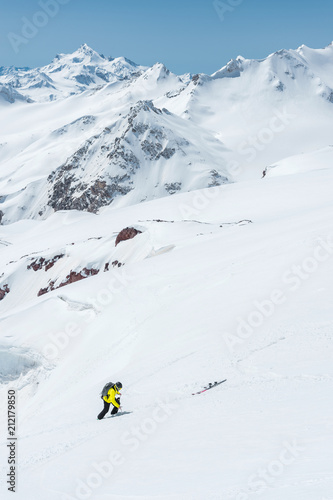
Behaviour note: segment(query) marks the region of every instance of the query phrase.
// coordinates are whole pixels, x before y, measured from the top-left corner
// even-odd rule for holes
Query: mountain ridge
[[[140,66],[125,58],[106,58],[84,44],[72,54],[59,54],[49,65],[33,70],[2,69],[0,76],[0,104],[4,118],[0,131],[0,157],[2,172],[0,180],[0,206],[3,224],[26,218],[48,217],[54,210],[75,209],[96,211],[106,205],[132,204],[157,197],[225,183],[260,177],[266,168],[288,157],[326,147],[331,143],[330,131],[333,119],[333,44],[321,49],[311,49],[303,45],[295,50],[279,50],[260,60],[237,57],[211,75],[175,75],[161,62],[149,67]],[[130,131],[129,115],[137,106],[146,117],[137,125],[136,134]]]

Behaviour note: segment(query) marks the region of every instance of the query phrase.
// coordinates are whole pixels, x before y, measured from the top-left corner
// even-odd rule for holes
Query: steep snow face
[[[135,106],[131,107],[129,113],[103,129],[101,132],[89,137],[62,165],[52,171],[46,170],[24,184],[24,180],[18,180],[10,183],[10,191],[3,190],[2,209],[6,214],[4,220],[20,218],[22,205],[28,207],[27,215],[34,218],[48,215],[54,210],[76,209],[97,212],[99,208],[118,200],[118,204],[131,204],[180,192],[223,184],[231,180],[223,158],[229,154],[222,144],[208,133],[172,114],[165,109],[161,110],[155,107],[151,101],[139,101]],[[85,116],[80,119],[52,133],[61,138],[85,128],[91,130],[97,120],[92,116]]]
[[[114,59],[105,57],[99,54],[85,44],[72,54],[61,54],[56,56],[52,63],[44,67],[35,69],[19,69],[11,68],[3,70],[0,76],[0,82],[10,83],[14,87],[19,89],[25,95],[32,98],[37,101],[51,101],[61,97],[65,97],[82,92],[89,88],[104,85],[111,82],[122,81],[139,76],[146,68],[138,65],[127,59],[122,57]]]

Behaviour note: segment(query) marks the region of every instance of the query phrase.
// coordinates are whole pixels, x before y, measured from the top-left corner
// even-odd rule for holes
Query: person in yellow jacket
[[[116,397],[116,395],[121,395],[120,391],[122,387],[122,382],[118,382],[112,386],[108,391],[106,396],[100,396],[103,400],[104,404],[104,408],[103,409],[97,417],[98,420],[100,420],[104,418],[104,416],[108,413],[111,403],[113,406],[113,408],[110,415],[114,415],[119,411],[120,407],[120,397]]]

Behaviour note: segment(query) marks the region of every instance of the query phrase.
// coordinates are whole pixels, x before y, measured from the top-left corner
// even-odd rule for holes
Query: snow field
[[[19,388],[19,469],[18,498],[79,499],[229,499],[236,500],[263,498],[270,500],[323,500],[332,491],[331,453],[332,327],[331,304],[332,239],[331,168],[237,184],[185,194],[116,210],[104,209],[99,216],[77,213],[57,213],[47,221],[28,221],[1,227],[1,240],[9,242],[16,257],[48,247],[51,254],[75,240],[68,256],[83,265],[91,261],[90,252],[103,257],[113,251],[126,265],[56,290],[39,298],[27,292],[25,299],[14,282],[12,291],[1,304],[2,345],[26,348],[43,360],[43,368],[23,373],[10,385]],[[134,412],[98,422],[95,417],[102,407],[98,392],[109,378],[123,381],[122,410]],[[112,247],[117,230],[133,223],[146,231],[133,239]],[[201,395],[191,395],[209,382],[224,378],[229,381]],[[194,212],[190,222],[183,219],[184,207]],[[170,250],[156,255],[150,251],[166,247]],[[9,256],[9,246],[1,246],[2,255]],[[7,384],[0,388],[5,398]],[[93,236],[102,240],[87,240]]]

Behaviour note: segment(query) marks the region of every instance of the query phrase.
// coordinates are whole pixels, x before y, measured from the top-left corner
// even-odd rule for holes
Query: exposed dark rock
[[[115,242],[115,246],[116,246],[122,241],[123,241],[134,238],[136,235],[141,233],[142,232],[132,227],[128,227],[124,229],[118,234],[118,235]]]
[[[112,262],[113,267],[120,267],[124,265],[125,264],[123,264],[117,260],[116,260]]]
[[[145,153],[151,160],[156,160],[158,157],[160,153],[163,148],[163,146],[158,142],[155,143],[147,140],[143,140],[145,141],[142,141],[141,146],[142,149]]]
[[[134,134],[143,135],[149,128],[150,127],[146,124],[140,123],[136,123],[138,124],[133,125],[132,131]]]
[[[0,225],[2,223],[2,219],[3,219],[4,214],[0,209]]]
[[[156,222],[160,223],[158,222],[168,223],[172,223],[176,222],[172,220],[170,221],[165,220],[161,219],[153,219],[151,220],[147,220],[147,222]]]
[[[175,153],[175,149],[173,148],[166,148],[160,153],[159,157],[164,157],[166,159],[170,159]]]
[[[49,199],[48,203],[55,211],[62,210],[78,210],[96,213],[100,207],[108,205],[112,202],[116,195],[124,195],[131,191],[131,187],[122,184],[131,178],[126,174],[119,176],[115,176],[109,179],[110,185],[104,180],[97,180],[90,186],[81,182],[73,176],[67,177],[64,171],[58,172],[58,178],[53,187],[53,191]],[[81,192],[81,196],[73,196],[77,192]]]
[[[141,142],[141,147],[150,160],[157,160],[163,157],[166,159],[170,159],[174,155],[176,150],[173,148],[167,147],[163,148],[162,144],[167,138],[161,129],[157,128],[151,128],[147,137],[148,138]]]
[[[83,270],[79,272],[71,271],[69,275],[66,276],[66,279],[56,288],[59,288],[73,283],[94,275],[98,274],[99,270],[94,268],[90,269],[84,268]]]
[[[183,87],[178,90],[170,91],[165,94],[166,97],[168,98],[172,98],[176,97],[180,95],[180,93],[184,91],[186,87]]]
[[[69,275],[66,276],[65,280],[63,280],[57,287],[53,286],[55,285],[55,281],[50,281],[48,286],[45,288],[40,289],[37,295],[40,296],[59,288],[76,282],[99,273],[99,269],[90,268],[92,269],[84,268],[79,272],[71,271]]]
[[[134,174],[136,169],[140,168],[140,163],[137,157],[130,151],[125,149],[124,145],[120,142],[122,138],[116,138],[114,142],[114,146],[112,150],[108,155],[108,159],[115,162],[123,169],[128,171],[132,174]]]
[[[43,265],[45,261],[44,257],[39,259],[34,261],[30,264],[27,267],[28,270],[33,269],[35,271],[41,270],[43,267]]]
[[[214,187],[219,186],[223,184],[228,182],[228,178],[220,174],[214,169],[210,171],[211,177],[211,181],[208,186],[209,187]]]
[[[284,91],[285,87],[286,86],[282,83],[284,82],[278,81],[275,87],[276,90],[282,92]]]
[[[61,166],[48,177],[50,188],[48,204],[55,210],[69,210],[76,209],[96,213],[100,207],[111,204],[114,198],[119,195],[125,195],[131,191],[131,176],[140,166],[139,161],[133,153],[125,147],[126,141],[123,140],[125,135],[132,126],[130,123],[128,128],[121,137],[116,138],[112,144],[108,143],[108,136],[111,130],[107,128],[99,135],[93,137],[86,141],[84,145]],[[109,160],[109,166],[114,165],[116,170],[119,167],[124,170],[124,174],[120,176],[119,169],[117,175],[111,175],[108,173],[101,173],[101,177],[88,183],[82,180],[82,174],[84,173],[85,165],[96,154],[96,148],[101,151],[101,156]]]
[[[327,97],[326,97],[329,102],[333,103],[333,91],[332,91],[328,93]],[[0,220],[1,222],[1,218]]]
[[[104,268],[104,272],[109,271],[109,263],[106,263]]]
[[[165,190],[171,195],[176,193],[176,192],[181,190],[182,183],[180,182],[176,182],[172,183],[166,183],[164,186]]]
[[[291,78],[293,80],[295,80],[295,76],[289,71],[285,71],[285,74]]]
[[[55,289],[54,286],[55,282],[51,280],[48,286],[48,287],[40,289],[37,295],[37,296],[41,296]]]
[[[0,301],[4,299],[6,295],[10,292],[10,290],[8,286],[8,284],[6,284],[2,287],[4,288],[0,288]]]
[[[55,256],[51,259],[47,260],[44,258],[40,258],[36,260],[35,260],[29,265],[27,267],[28,270],[32,269],[35,271],[41,270],[43,268],[47,271],[54,266],[55,263],[64,256],[64,254],[60,254]]]
[[[143,110],[149,112],[153,112],[156,114],[160,114],[162,113],[161,109],[155,107],[153,104],[152,100],[146,100],[142,101],[138,101],[135,105],[130,108],[130,113],[128,119],[128,123],[132,124],[134,120],[141,110]]]

